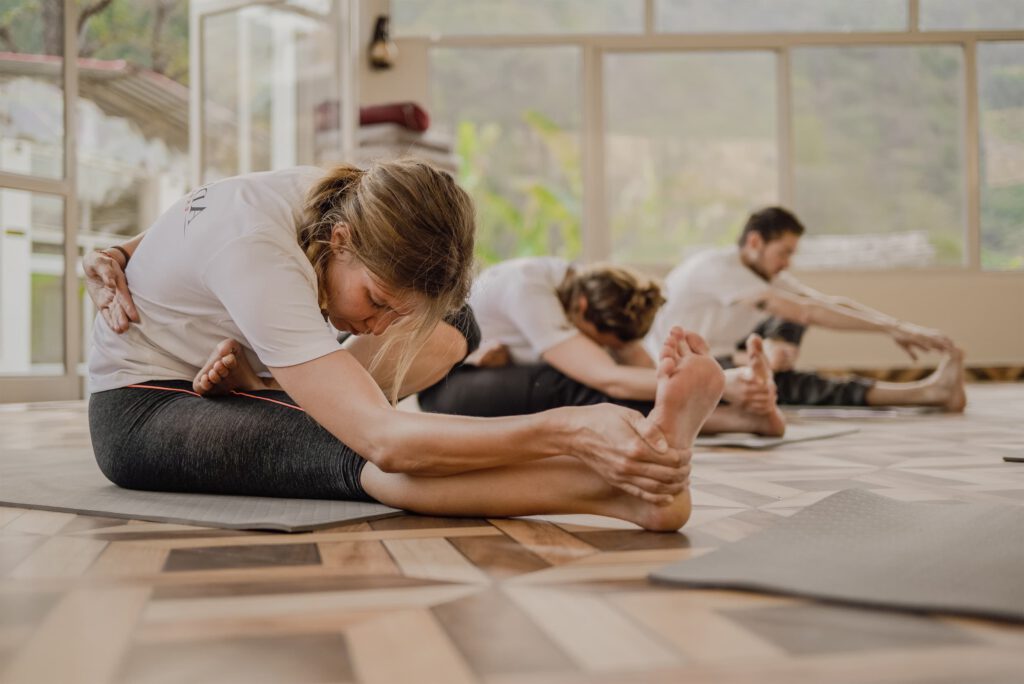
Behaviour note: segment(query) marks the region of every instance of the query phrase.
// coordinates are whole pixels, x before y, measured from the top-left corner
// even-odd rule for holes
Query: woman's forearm
[[[515,464],[569,453],[573,422],[567,412],[557,409],[537,414],[499,418],[479,418],[392,410],[381,425],[375,464],[386,472],[399,472],[424,476],[440,476]]]
[[[282,387],[314,419],[345,444],[384,471],[439,475],[512,464],[571,452],[574,440],[571,410],[560,409],[528,416],[488,419],[400,411],[390,406],[375,381],[348,351],[339,351],[297,366],[270,368]]]
[[[120,246],[127,251],[129,255],[133,255],[138,246],[141,242],[145,235],[145,231],[137,235],[133,238],[127,242],[121,244]]]

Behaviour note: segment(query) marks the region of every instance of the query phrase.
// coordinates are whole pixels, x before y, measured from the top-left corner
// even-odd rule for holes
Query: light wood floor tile
[[[0,676],[1,682],[105,682],[111,679],[118,665],[138,616],[144,608],[149,594],[148,588],[117,588],[72,591],[57,605],[31,639],[17,654],[13,661]]]
[[[445,539],[406,539],[404,540],[387,540],[382,542],[406,576],[451,582],[488,583],[488,575],[471,563]]]
[[[8,573],[8,577],[20,579],[25,578],[41,579],[50,578],[75,577],[86,571],[107,546],[107,542],[73,537],[51,537]]]
[[[7,523],[5,531],[48,535],[55,534],[65,525],[74,518],[75,514],[40,510],[29,510]]]
[[[580,668],[589,671],[613,671],[620,672],[670,666],[678,663],[678,658],[665,645],[661,638],[644,630],[605,602],[592,596],[561,592],[545,588],[528,588],[508,585],[506,589],[510,597],[544,629],[552,640],[573,657]]]
[[[360,681],[366,684],[393,684],[399,682],[416,682],[446,684],[468,684],[476,680],[469,667],[428,610],[401,610],[382,615],[376,619],[363,622],[348,629],[347,634],[354,665]]]

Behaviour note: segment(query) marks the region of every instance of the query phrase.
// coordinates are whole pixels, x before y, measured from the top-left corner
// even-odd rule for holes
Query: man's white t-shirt
[[[129,262],[125,275],[141,320],[120,336],[112,331],[100,315],[95,318],[89,365],[90,390],[94,392],[117,388],[143,381],[173,379],[192,380],[218,342],[230,337],[239,341],[257,372],[304,363],[340,349],[319,308],[315,271],[297,242],[296,233],[307,192],[325,172],[316,167],[299,167],[282,171],[257,173],[227,179],[201,187],[177,202],[152,225]]]
[[[555,290],[563,281],[570,266],[568,261],[554,257],[517,258],[486,269],[474,283],[469,300],[484,340],[501,342],[507,347],[515,363],[538,363],[546,351],[580,333],[569,320]]]
[[[729,355],[736,350],[737,343],[746,338],[768,315],[753,303],[774,289],[797,292],[800,288],[798,281],[784,271],[768,282],[743,264],[737,246],[702,251],[673,269],[664,281],[667,302],[659,311],[649,333],[645,339],[645,346],[655,359],[671,327],[678,325],[689,331],[698,332],[708,343],[713,356]]]

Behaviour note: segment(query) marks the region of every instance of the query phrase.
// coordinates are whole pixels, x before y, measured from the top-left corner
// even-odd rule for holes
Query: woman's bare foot
[[[237,390],[261,390],[268,389],[267,381],[256,374],[246,357],[241,344],[234,339],[225,339],[217,345],[204,365],[194,379],[193,386],[194,391],[202,395],[212,395],[225,394]]]
[[[701,427],[720,400],[724,387],[724,375],[719,365],[707,352],[707,345],[699,335],[674,327],[664,343],[658,361],[658,382],[654,407],[647,418],[654,422],[673,446],[685,449],[690,448]]]

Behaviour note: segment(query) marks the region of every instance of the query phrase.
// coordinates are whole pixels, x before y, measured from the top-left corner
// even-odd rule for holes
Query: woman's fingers
[[[115,297],[128,319],[135,322],[139,322],[139,316],[129,291],[126,279],[123,272],[119,271],[114,277],[116,294]]]
[[[623,491],[633,496],[656,505],[666,505],[672,503],[674,497],[666,494],[656,494],[648,492],[641,488],[629,483],[612,483],[617,487]]]
[[[669,450],[669,445],[662,431],[653,421],[648,421],[641,414],[637,413],[628,417],[628,422],[630,426],[634,431],[643,441],[649,447],[659,454],[667,454]],[[673,465],[668,459],[655,461],[669,465]]]

